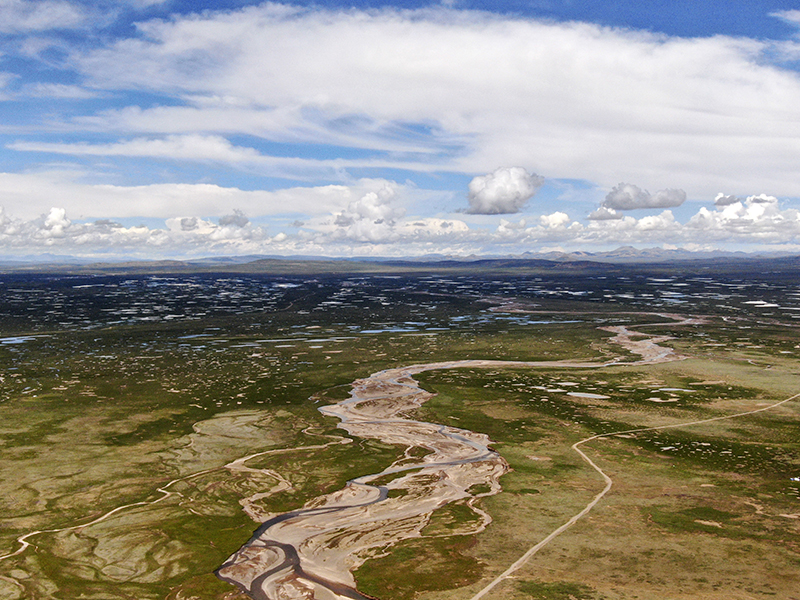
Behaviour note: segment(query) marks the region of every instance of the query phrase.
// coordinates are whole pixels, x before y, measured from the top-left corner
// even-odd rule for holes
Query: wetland
[[[0,415],[1,467],[0,598],[362,598],[474,598],[538,543],[585,509],[607,483],[573,448],[574,444],[614,483],[590,510],[486,593],[486,598],[791,598],[800,585],[800,474],[798,386],[800,295],[795,270],[784,268],[751,272],[653,266],[560,272],[540,269],[446,268],[343,273],[8,273],[0,276]]]

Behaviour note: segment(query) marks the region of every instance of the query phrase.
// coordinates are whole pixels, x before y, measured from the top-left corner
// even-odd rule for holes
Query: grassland
[[[419,538],[393,546],[355,572],[361,590],[384,600],[469,598],[531,546],[584,507],[604,483],[569,446],[592,435],[701,420],[757,409],[800,392],[796,313],[769,306],[794,307],[799,293],[791,278],[650,281],[649,275],[579,280],[545,275],[351,275],[222,275],[6,277],[0,321],[0,557],[0,599],[232,599],[240,593],[211,574],[256,529],[239,502],[277,486],[276,472],[291,485],[256,501],[264,515],[292,509],[358,475],[379,471],[403,455],[405,449],[359,439],[318,448],[347,435],[315,408],[347,396],[350,382],[382,369],[407,364],[466,359],[546,361],[630,358],[599,326],[663,322],[640,331],[673,336],[669,344],[687,359],[658,365],[575,369],[465,369],[423,373],[417,379],[436,396],[417,411],[416,418],[488,434],[513,470],[502,478],[503,492],[480,501],[494,523],[480,535],[462,535],[476,514],[456,502],[436,513]],[[490,599],[797,598],[800,587],[800,403],[790,402],[772,411],[687,427],[600,438],[583,447],[615,482],[603,503],[545,548]],[[705,314],[706,323],[676,326],[657,313]],[[249,472],[225,467],[242,456],[283,449],[248,461]],[[16,540],[34,531],[25,550]]]

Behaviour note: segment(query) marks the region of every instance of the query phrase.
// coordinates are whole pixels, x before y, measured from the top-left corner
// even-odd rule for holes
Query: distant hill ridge
[[[0,271],[10,273],[152,274],[185,273],[257,273],[282,275],[437,272],[462,271],[466,269],[488,273],[500,271],[533,271],[570,273],[627,270],[676,269],[686,271],[714,268],[732,272],[787,271],[800,271],[800,255],[714,251],[694,252],[685,250],[641,249],[625,246],[609,252],[528,252],[521,255],[458,256],[434,255],[401,258],[391,257],[261,256],[257,255],[208,257],[192,259],[122,260],[104,262],[67,256],[49,256],[0,258]]]
[[[728,258],[732,259],[767,258],[773,258],[789,255],[785,253],[748,253],[740,251],[725,251],[721,250],[701,251],[692,251],[680,249],[647,248],[639,249],[629,246],[624,246],[614,250],[594,253],[583,251],[565,252],[527,253],[522,255],[561,261],[584,260],[595,260],[603,262],[656,262],[682,260],[698,260]]]

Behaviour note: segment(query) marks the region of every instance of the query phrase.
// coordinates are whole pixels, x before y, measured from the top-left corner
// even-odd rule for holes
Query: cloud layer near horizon
[[[397,198],[403,187],[384,181],[382,186],[349,201],[344,208],[304,222],[295,222],[277,230],[251,223],[243,211],[234,210],[213,219],[191,216],[167,218],[163,228],[144,225],[126,226],[109,218],[86,222],[73,222],[64,208],[54,208],[37,218],[28,220],[16,218],[0,208],[0,248],[11,254],[48,252],[84,255],[97,254],[148,257],[155,253],[172,257],[218,254],[321,254],[367,256],[404,256],[434,253],[455,254],[519,253],[521,249],[596,247],[645,244],[672,247],[678,244],[687,249],[713,249],[715,242],[735,243],[757,239],[763,249],[800,250],[800,210],[782,208],[776,198],[762,194],[711,209],[704,207],[682,224],[670,210],[639,218],[624,216],[617,219],[594,220],[584,224],[559,211],[543,215],[531,222],[523,218],[516,222],[502,219],[494,230],[471,225],[463,220],[407,216]]]

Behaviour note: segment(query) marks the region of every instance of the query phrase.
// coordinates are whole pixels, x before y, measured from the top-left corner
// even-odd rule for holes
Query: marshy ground
[[[552,366],[436,369],[413,376],[434,396],[409,416],[487,435],[511,470],[500,478],[501,493],[480,498],[477,506],[491,516],[492,524],[477,534],[479,514],[458,500],[434,512],[416,536],[374,553],[354,574],[359,591],[385,600],[470,598],[534,544],[580,511],[605,484],[570,446],[593,435],[696,421],[756,410],[800,392],[800,289],[793,274],[720,275],[655,271],[609,274],[490,273],[310,275],[227,274],[137,275],[3,275],[0,308],[0,598],[204,599],[237,597],[239,590],[212,575],[254,532],[257,519],[302,507],[306,502],[342,488],[348,480],[424,456],[426,450],[350,435],[316,408],[348,397],[351,382],[390,367],[457,360],[546,361]],[[789,402],[772,410],[689,426],[609,436],[581,446],[615,483],[592,511],[548,545],[486,598],[584,599],[673,598],[800,598],[800,403]],[[664,339],[682,361],[566,369],[556,361],[635,362],[642,356],[611,340],[619,326]],[[668,315],[703,318],[680,324]]]

